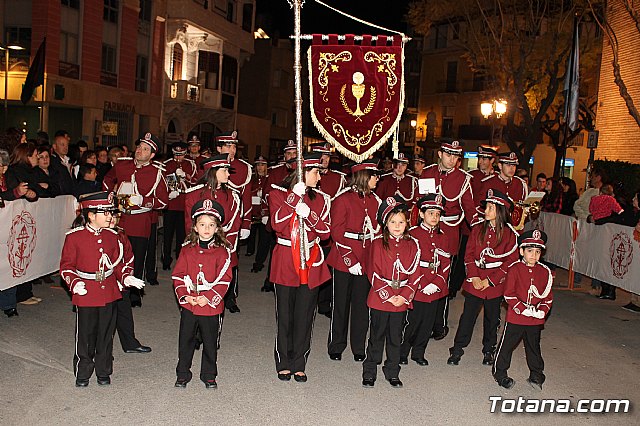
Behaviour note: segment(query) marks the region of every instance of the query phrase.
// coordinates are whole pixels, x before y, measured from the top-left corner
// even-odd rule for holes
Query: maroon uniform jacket
[[[526,183],[520,178],[515,175],[509,183],[508,183],[502,179],[498,173],[494,173],[493,175],[486,177],[482,180],[482,194],[484,194],[483,199],[489,189],[495,189],[500,191],[507,195],[516,203],[519,201],[524,201],[528,195],[528,189]]]
[[[253,174],[251,182],[251,199],[252,208],[251,212],[252,222],[260,222],[263,216],[268,216],[268,209],[266,208],[266,204],[263,200],[263,197],[265,185],[268,175],[262,176],[257,174]]]
[[[532,267],[527,266],[523,260],[514,262],[508,269],[504,289],[504,297],[508,305],[506,321],[510,323],[522,325],[543,325],[551,308],[553,299],[552,288],[553,280],[551,272],[545,265],[538,263]],[[542,319],[526,316],[522,314],[525,309],[531,306],[538,310],[545,312],[545,318]]]
[[[450,271],[450,255],[448,247],[448,241],[445,235],[442,231],[427,227],[423,222],[422,224],[411,229],[410,233],[419,243],[421,254],[419,268],[422,276],[416,292],[414,300],[421,302],[431,302],[442,298],[448,295],[449,290],[447,284]],[[428,295],[422,291],[428,284],[433,284],[437,286],[439,290],[435,293]]]
[[[472,177],[471,182],[471,186],[476,207],[480,207],[480,202],[486,198],[486,191],[483,193],[482,189],[483,185],[482,180],[486,178],[497,174],[495,172],[492,168],[489,174],[485,174],[484,172],[479,169],[473,169],[468,172]]]
[[[331,202],[331,235],[333,246],[327,258],[328,265],[342,272],[348,272],[349,268],[359,263],[364,270],[367,259],[367,251],[370,247],[373,240],[380,232],[380,227],[377,222],[376,215],[381,201],[375,193],[363,196],[349,187],[340,193]]]
[[[84,307],[100,307],[122,298],[117,282],[123,282],[126,277],[133,274],[132,264],[133,256],[131,250],[125,251],[124,246],[115,230],[107,228],[96,230],[88,226],[76,228],[68,232],[65,239],[60,262],[60,273],[72,294],[72,303],[77,306]],[[74,288],[78,282],[84,282],[87,294],[81,295],[73,293]],[[97,280],[96,273],[102,270],[106,277],[101,282]]]
[[[463,290],[482,299],[494,299],[503,295],[505,278],[508,266],[518,259],[517,232],[509,225],[503,229],[502,239],[498,245],[495,229],[489,227],[482,243],[477,240],[485,220],[480,219],[473,224],[468,241],[464,260],[468,279],[463,283]],[[488,278],[490,286],[483,291],[476,290],[470,280],[473,276],[482,279]]]
[[[370,256],[365,269],[372,286],[367,299],[368,308],[389,312],[405,312],[410,306],[422,276],[422,272],[419,266],[420,254],[419,242],[412,237],[408,239],[389,237],[389,250],[383,247],[383,236],[378,236],[373,242],[369,252]],[[406,302],[402,305],[397,307],[390,303],[388,299],[397,295],[404,297]],[[399,285],[398,289],[393,288],[394,281]]]
[[[431,178],[435,179],[436,190],[446,200],[445,209],[441,218],[441,229],[449,239],[449,248],[451,253],[458,253],[461,223],[466,219],[470,225],[476,212],[471,186],[471,175],[457,167],[445,172],[440,171],[436,163],[425,168],[422,173],[421,179]]]
[[[336,171],[329,169],[325,173],[321,175],[320,188],[323,192],[333,198],[341,191],[346,187],[346,181],[345,174],[341,172]]]
[[[103,182],[104,189],[117,192],[118,187],[124,182],[132,182],[136,193],[143,196],[142,206],[133,206],[129,214],[123,214],[119,224],[129,237],[138,237],[149,238],[153,219],[151,211],[166,208],[168,201],[168,190],[163,173],[163,169],[158,163],[152,162],[144,165],[138,166],[132,158],[118,158],[116,165],[105,175]]]
[[[416,189],[417,185],[417,181],[412,175],[405,174],[401,177],[398,177],[392,172],[381,176],[375,191],[378,196],[382,199],[392,197],[396,194],[403,198],[409,207],[411,208],[417,193]]]
[[[271,263],[270,282],[291,287],[297,287],[301,285],[298,273],[295,269],[292,257],[297,254],[292,253],[291,242],[291,235],[292,219],[296,214],[294,209],[302,198],[291,191],[274,185],[269,195],[269,207],[271,214],[270,223],[276,234],[277,240],[272,254]],[[304,221],[309,250],[311,252],[312,245],[318,245],[320,241],[330,237],[330,200],[328,196],[320,191],[316,191],[315,200],[310,199],[308,194],[303,195],[303,202],[309,206],[311,213]],[[308,285],[310,289],[317,287],[332,277],[326,264],[322,250],[312,250],[318,254],[310,268]]]
[[[295,164],[292,163],[292,169],[286,164],[280,164],[269,168],[267,178],[264,186],[263,195],[263,200],[265,204],[262,208],[266,210],[267,215],[270,217],[268,196],[272,190],[274,186],[279,186],[283,181],[295,168]],[[268,221],[266,227],[269,232],[272,231],[271,227],[271,223],[272,222]]]
[[[222,205],[225,217],[222,227],[226,237],[231,245],[231,266],[236,267],[238,261],[236,252],[237,246],[238,235],[241,225],[241,202],[238,193],[233,189],[227,188],[226,190],[218,189],[212,192],[207,185],[200,184],[188,189],[185,195],[185,227],[186,235],[188,236],[192,228],[191,210],[197,201],[205,199],[211,199],[216,201]]]
[[[229,186],[237,190],[239,194],[242,206],[241,213],[242,220],[241,227],[243,229],[250,229],[251,225],[251,214],[252,208],[251,189],[252,167],[251,165],[243,160],[235,158],[231,162],[231,173],[229,177]]]
[[[181,250],[172,274],[175,292],[180,306],[191,311],[194,315],[207,316],[220,315],[224,310],[224,298],[232,278],[231,252],[228,248],[211,246],[207,248],[203,248],[198,245],[185,244]],[[189,295],[194,296],[201,295],[206,297],[208,304],[202,307],[198,305],[192,306],[184,298]],[[197,293],[193,285],[197,285]]]
[[[184,192],[190,187],[196,184],[197,167],[194,161],[186,158],[179,162],[178,162],[173,158],[164,161],[165,173],[165,177],[169,175],[174,174],[179,168],[185,173],[185,177],[181,181],[180,190],[179,188],[180,195],[174,199],[168,201],[168,210],[177,211],[184,211]],[[172,192],[170,188],[168,192]]]

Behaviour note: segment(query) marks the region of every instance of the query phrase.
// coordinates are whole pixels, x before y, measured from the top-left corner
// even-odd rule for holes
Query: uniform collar
[[[138,162],[135,158],[134,160],[134,164],[136,167],[137,168],[141,168],[150,164],[151,164],[151,161],[149,161],[144,163]]]
[[[396,237],[390,234],[389,237],[395,241],[398,242],[402,239],[403,239],[403,235],[402,235],[398,237]]]
[[[95,235],[99,235],[102,231],[103,228],[99,228],[97,229],[93,228],[90,224],[86,224],[85,228],[90,232],[94,234]]]
[[[513,180],[513,178],[512,178],[508,180],[507,180],[502,177],[502,173],[497,173],[498,178],[502,181],[508,184],[510,184]]]
[[[211,239],[207,241],[203,241],[199,239],[198,242],[200,248],[210,249],[210,248],[214,247],[215,242],[213,236]]]
[[[431,233],[435,232],[435,231],[437,227],[438,226],[430,227],[424,222],[422,222],[420,226],[427,231]]]
[[[453,172],[456,168],[457,167],[454,167],[448,170],[445,170],[442,168],[440,163],[439,162],[437,167],[440,174],[444,173],[445,174],[449,174]]]

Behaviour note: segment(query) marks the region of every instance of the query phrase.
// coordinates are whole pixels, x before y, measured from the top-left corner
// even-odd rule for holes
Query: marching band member
[[[518,259],[517,246],[517,234],[510,223],[510,212],[514,205],[509,197],[497,190],[489,190],[481,204],[484,209],[484,218],[473,223],[465,257],[467,277],[462,289],[466,292],[464,307],[454,341],[454,346],[450,348],[450,356],[447,362],[450,365],[457,365],[470,342],[477,317],[481,308],[484,308],[483,345],[483,365],[493,364],[497,338],[497,332],[500,322],[500,310],[507,267]]]
[[[129,287],[143,288],[144,282],[134,277],[131,266],[132,260],[129,256],[125,257],[123,245],[119,242],[117,232],[110,228],[115,209],[113,192],[98,192],[82,197],[80,201],[81,212],[74,222],[74,229],[68,232],[63,247],[60,263],[61,276],[72,293],[72,302],[76,307],[76,350],[73,363],[77,387],[87,387],[95,368],[98,385],[109,385],[113,367],[113,337],[116,324],[116,301],[122,297],[118,281]]]
[[[330,279],[330,274],[319,246],[320,240],[329,238],[330,228],[330,200],[327,195],[315,189],[321,178],[320,171],[322,167],[319,153],[309,153],[304,158],[302,180],[293,172],[283,183],[287,187],[281,187],[274,185],[269,195],[269,208],[272,213],[271,225],[277,236],[277,241],[271,259],[270,281],[275,284],[275,297],[277,332],[274,351],[276,369],[279,380],[289,381],[293,371],[296,382],[307,382],[305,368],[311,345],[311,337],[316,309],[318,286]],[[304,253],[305,265],[302,265],[301,252]],[[298,231],[301,225],[304,232]],[[301,224],[299,218],[303,219]]]
[[[185,191],[196,183],[197,166],[194,161],[186,157],[187,149],[187,145],[182,142],[178,142],[172,145],[173,158],[164,161],[165,175],[170,191],[168,196],[169,200],[167,209],[163,215],[163,243],[162,266],[163,270],[169,270],[172,262],[171,250],[174,234],[175,236],[175,258],[178,258],[183,243],[185,239],[184,206]]]
[[[365,357],[365,346],[368,327],[368,315],[367,300],[370,284],[364,271],[368,251],[374,238],[380,231],[376,216],[381,201],[373,191],[378,181],[377,161],[365,161],[351,167],[352,176],[350,187],[340,192],[332,201],[331,210],[332,225],[331,234],[333,245],[327,258],[327,264],[333,268],[333,294],[331,306],[331,322],[328,343],[329,357],[333,360],[340,360],[347,345],[347,336],[350,324],[350,336],[351,350],[356,361],[361,362]]]
[[[380,180],[376,189],[376,193],[382,200],[397,195],[401,197],[403,201],[410,209],[413,204],[416,193],[417,181],[414,177],[406,173],[409,160],[403,153],[399,153],[397,158],[393,160],[393,168],[392,172],[381,175]]]
[[[366,305],[370,308],[370,321],[369,340],[363,365],[362,386],[373,387],[377,376],[377,365],[382,362],[383,351],[386,345],[387,358],[382,369],[385,377],[392,387],[403,387],[399,378],[400,366],[400,351],[407,310],[410,306],[422,276],[419,266],[420,252],[418,241],[410,236],[408,222],[409,218],[408,207],[399,195],[382,200],[377,216],[378,223],[382,224],[382,235],[375,238],[371,246],[370,255],[366,269],[371,285]]]
[[[222,320],[221,315],[224,311],[224,297],[232,278],[230,244],[225,237],[221,225],[224,221],[224,208],[218,202],[208,199],[196,201],[191,210],[193,227],[177,261],[172,274],[176,296],[181,307],[181,313],[179,337],[179,359],[176,369],[177,379],[174,386],[184,388],[192,377],[191,366],[196,345],[196,333],[199,328],[203,346],[200,377],[207,389],[217,389],[217,345]]]
[[[191,139],[189,139],[188,144],[188,159],[192,160],[195,164],[198,170],[198,174],[197,177],[199,178],[202,171],[200,166],[201,162],[208,158],[201,154],[201,142],[197,135],[192,135]],[[189,225],[187,222],[187,226]]]
[[[492,189],[497,190],[506,195],[515,203],[526,200],[528,193],[528,188],[526,183],[519,177],[515,175],[516,170],[519,163],[515,152],[506,152],[500,154],[498,163],[499,173],[495,173],[482,179],[482,194],[486,194],[487,190]]]
[[[420,267],[422,278],[417,288],[413,302],[413,309],[409,310],[400,355],[400,364],[408,364],[409,351],[411,354],[411,359],[421,366],[427,366],[428,362],[424,356],[427,345],[432,333],[437,311],[437,300],[447,296],[448,292],[447,282],[450,266],[450,256],[447,239],[439,226],[441,214],[444,210],[446,202],[440,194],[429,194],[419,199],[417,204],[422,220],[420,225],[411,229],[409,234],[419,242],[421,252]]]
[[[552,291],[553,277],[548,267],[539,262],[543,251],[546,246],[547,236],[544,232],[537,230],[531,230],[524,233],[518,237],[519,250],[522,260],[514,262],[508,269],[504,287],[504,297],[508,305],[505,327],[493,369],[493,376],[500,386],[508,389],[514,386],[515,381],[507,375],[513,352],[521,340],[524,340],[526,358],[530,373],[527,382],[535,389],[542,390],[542,385],[545,381],[544,364],[540,347],[540,334],[552,305],[553,297]]]
[[[221,154],[204,160],[201,164],[204,174],[200,179],[198,185],[188,189],[185,198],[185,223],[190,224],[191,218],[187,216],[197,201],[205,199],[211,199],[219,203],[224,208],[224,220],[221,225],[227,239],[231,245],[231,266],[232,270],[237,267],[238,262],[237,253],[237,242],[238,234],[242,224],[241,209],[242,209],[240,197],[237,191],[228,185],[230,164],[228,154]],[[225,306],[232,313],[240,312],[240,308],[235,304]],[[229,303],[229,295],[224,302]],[[234,274],[238,273],[235,269]]]
[[[251,214],[252,218],[251,233],[247,242],[247,249],[246,256],[252,256],[255,252],[256,256],[251,272],[260,272],[263,268],[270,246],[270,237],[266,230],[265,226],[268,219],[268,213],[266,206],[263,202],[263,195],[266,182],[268,175],[268,161],[264,156],[260,155],[254,159],[254,167],[256,172],[252,177],[251,186],[252,210]],[[256,248],[256,240],[257,242],[257,251]]]

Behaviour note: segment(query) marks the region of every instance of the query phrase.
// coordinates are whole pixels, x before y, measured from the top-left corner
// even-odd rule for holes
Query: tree
[[[516,152],[521,164],[527,164],[537,145],[544,142],[545,128],[552,128],[550,121],[559,120],[558,114],[564,78],[566,60],[571,47],[573,18],[576,14],[580,17],[591,15],[591,10],[584,0],[458,0],[452,2],[437,0],[419,0],[411,3],[408,15],[409,22],[422,34],[428,34],[432,26],[446,24],[457,37],[452,41],[463,51],[463,55],[472,71],[483,74],[488,85],[488,92],[492,98],[505,98],[508,102],[504,139],[511,150]],[[589,63],[598,62],[595,38],[592,31],[581,37],[581,55]]]

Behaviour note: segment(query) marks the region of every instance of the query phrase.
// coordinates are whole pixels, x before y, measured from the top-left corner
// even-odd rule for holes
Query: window
[[[228,0],[227,5],[226,17],[229,22],[235,22],[235,1],[229,1]]]
[[[253,15],[253,4],[244,4],[243,6],[242,19],[242,29],[245,31],[249,32],[253,32],[253,27],[252,23]]]
[[[457,65],[458,65],[457,61],[450,61],[452,62],[447,62],[447,66],[446,83],[445,91],[448,93],[455,92],[456,90],[457,74]]]
[[[223,56],[222,69],[222,79],[221,88],[223,92],[221,98],[221,107],[228,109],[235,109],[235,98],[237,82],[237,61],[234,57],[226,56]]]
[[[472,90],[475,91],[483,91],[485,87],[485,78],[484,74],[480,73],[474,73],[473,75]]]
[[[31,28],[17,27],[5,27],[5,33],[7,36],[6,43],[10,45],[15,44],[25,48],[22,50],[11,50],[11,58],[19,58],[23,59],[27,58],[27,63],[29,63],[31,48]],[[0,55],[4,58],[4,53]]]
[[[183,54],[183,50],[180,44],[176,43],[173,48],[172,53],[172,80],[182,80],[182,70]]]
[[[79,9],[79,4],[80,0],[61,0],[61,5],[69,7],[75,9]]]
[[[220,56],[218,53],[205,51],[199,51],[198,64],[198,84],[203,85],[205,88],[217,90],[218,88],[219,65]]]
[[[433,48],[438,49],[447,48],[448,28],[448,24],[444,24],[438,26],[434,28],[433,43],[434,43]]]
[[[119,0],[104,0],[103,15],[103,20],[109,22],[116,23],[118,22],[119,4]]]
[[[152,2],[151,0],[140,0],[139,5],[140,8],[139,17],[140,20],[146,22],[151,22]]]
[[[103,43],[102,48],[102,71],[113,73],[117,72],[116,71],[116,50],[115,46],[108,45]]]
[[[280,69],[276,69],[273,74],[273,78],[272,85],[275,88],[284,88],[286,89],[288,87],[289,75],[288,73]]]
[[[442,122],[442,137],[453,137],[453,118],[449,118],[445,117]]]
[[[78,64],[78,38],[77,34],[69,33],[62,31],[60,35],[60,55],[59,57],[60,61],[72,64]]]
[[[138,55],[136,58],[136,71],[135,86],[135,90],[141,92],[147,92],[148,67],[148,59],[146,56]]]

